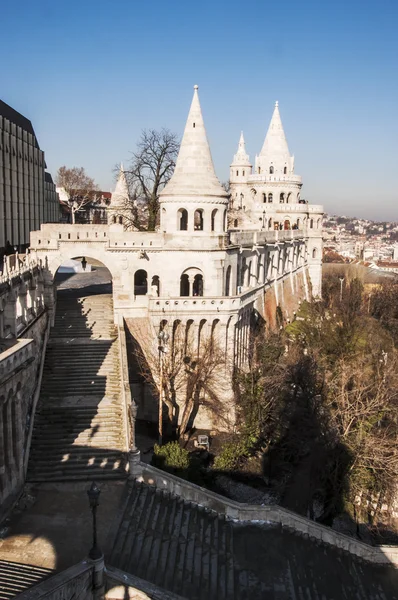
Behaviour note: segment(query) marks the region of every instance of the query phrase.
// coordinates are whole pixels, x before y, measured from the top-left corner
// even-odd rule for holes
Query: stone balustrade
[[[232,245],[243,246],[263,245],[268,244],[274,244],[280,242],[289,242],[304,239],[304,234],[302,230],[295,230],[292,229],[288,230],[257,231],[238,231],[230,233],[230,241]]]
[[[323,214],[323,206],[321,205],[298,203],[272,203],[254,202],[254,209],[256,213],[261,211],[268,213],[282,213],[286,214],[291,213],[316,213]]]
[[[250,174],[247,180],[249,184],[250,183],[260,183],[281,182],[285,182],[286,184],[293,183],[302,183],[302,177],[298,175],[293,175],[289,174],[285,175],[265,174]]]
[[[360,557],[366,561],[378,564],[392,564],[398,568],[398,546],[372,546],[322,525],[277,505],[250,505],[234,501],[141,462],[135,465],[134,475],[138,480],[168,491],[189,501],[199,504],[235,520],[243,522],[260,521],[279,524],[296,532],[301,535],[305,535],[322,542],[331,545],[349,553]]]
[[[11,342],[10,340],[10,347],[2,351],[0,355],[0,385],[4,379],[10,377],[12,373],[19,369],[27,362],[34,359],[34,350],[35,346],[32,339],[18,339]]]
[[[236,296],[224,297],[211,297],[206,296],[190,297],[169,297],[165,298],[157,297],[149,297],[149,308],[151,312],[172,312],[173,310],[188,314],[186,315],[212,311],[221,313],[238,311],[243,307],[252,302],[261,294],[264,286],[261,284]]]

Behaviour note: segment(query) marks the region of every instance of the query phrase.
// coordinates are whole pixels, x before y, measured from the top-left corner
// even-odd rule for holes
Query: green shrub
[[[219,455],[215,457],[213,464],[213,470],[232,471],[238,468],[240,462],[243,458],[247,458],[250,454],[257,440],[254,436],[245,434],[240,439],[226,443]]]
[[[155,443],[153,461],[154,465],[160,468],[164,468],[166,470],[183,470],[189,468],[189,452],[185,449],[181,447],[177,441],[173,441],[161,446]]]

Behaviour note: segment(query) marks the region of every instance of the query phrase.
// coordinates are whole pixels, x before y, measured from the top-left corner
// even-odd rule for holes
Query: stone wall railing
[[[271,231],[236,231],[230,233],[230,242],[232,245],[243,246],[274,244],[278,242],[289,242],[305,238],[303,230],[273,230]]]
[[[276,201],[272,203],[266,203],[258,201],[254,203],[254,208],[257,212],[284,213],[287,215],[289,213],[316,213],[323,214],[325,208],[321,205],[310,204],[304,203],[280,203]]]
[[[162,589],[148,582],[130,574],[125,573],[113,567],[106,565],[106,589],[105,600],[124,600],[127,598],[130,600],[186,600],[177,595]]]
[[[304,534],[357,556],[369,562],[381,564],[392,564],[398,568],[398,546],[371,546],[308,519],[277,505],[248,505],[231,500],[141,462],[135,469],[135,474],[139,480],[168,491],[182,498],[186,501],[191,501],[206,507],[237,521],[258,521],[271,522],[290,528],[300,534]]]
[[[285,175],[258,174],[250,174],[248,178],[248,182],[258,183],[279,182],[285,182],[286,184],[293,183],[301,183],[302,177],[298,175],[287,174]]]
[[[240,296],[220,297],[203,296],[193,297],[169,297],[165,298],[153,297],[149,297],[149,310],[153,313],[159,312],[163,313],[177,311],[180,313],[197,313],[213,311],[217,313],[237,311],[248,304],[254,301],[262,292],[264,285],[262,284],[244,292]]]
[[[3,283],[8,283],[15,277],[22,276],[36,268],[40,268],[40,262],[36,257],[29,253],[22,255],[9,255],[4,257],[3,269],[0,275],[0,285]]]
[[[22,593],[17,596],[18,600],[35,600],[47,598],[53,600],[69,600],[73,598],[75,600],[91,600],[95,599],[93,587],[94,567],[91,561],[83,561],[47,579],[41,583]]]
[[[19,339],[12,343],[14,344],[0,353],[0,385],[2,384],[4,379],[8,378],[23,365],[27,362],[34,359],[34,354],[35,346],[32,339]]]

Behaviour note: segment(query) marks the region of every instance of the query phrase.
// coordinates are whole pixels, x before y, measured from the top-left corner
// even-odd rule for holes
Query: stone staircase
[[[36,413],[31,445],[28,480],[33,481],[120,478],[125,476],[123,411],[122,411],[117,332],[113,322],[112,295],[106,294],[78,297],[74,294],[65,293],[58,298],[54,327],[51,331],[45,359],[40,399]]]
[[[237,570],[234,564],[233,535],[232,523],[222,515],[135,480],[125,501],[123,514],[118,527],[114,529],[114,542],[107,561],[113,566],[190,600],[220,600],[246,597],[255,600],[264,598],[265,588],[254,575],[250,573],[250,587],[247,583],[248,575]],[[251,592],[246,596],[240,595],[239,588],[247,590],[251,587]]]
[[[278,524],[254,521],[236,522],[216,512],[172,494],[141,482],[135,481],[128,483],[108,541],[107,563],[116,568],[145,580],[183,598],[191,600],[292,600],[300,599],[313,600],[337,598],[368,600],[397,599],[398,573],[393,567],[367,564],[358,557]]]
[[[49,569],[2,560],[0,560],[0,600],[7,600],[13,598],[22,592],[39,583],[54,573]]]

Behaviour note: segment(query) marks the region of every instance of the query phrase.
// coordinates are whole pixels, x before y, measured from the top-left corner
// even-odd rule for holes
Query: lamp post
[[[97,560],[102,557],[102,553],[97,543],[97,531],[96,512],[99,505],[99,498],[101,491],[97,486],[95,482],[92,482],[91,486],[87,493],[89,500],[89,504],[92,512],[93,522],[93,544],[91,549],[89,553],[89,557],[93,560]]]
[[[159,381],[160,379],[159,387],[160,385],[159,394],[159,445],[162,445],[163,431],[163,355],[168,352],[168,348],[167,343],[169,339],[169,335],[163,330],[161,330],[158,335],[158,339],[159,345],[158,344],[159,356]]]

